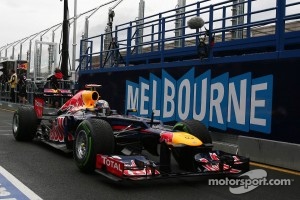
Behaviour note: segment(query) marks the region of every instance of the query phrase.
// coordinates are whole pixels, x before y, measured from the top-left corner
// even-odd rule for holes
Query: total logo
[[[110,158],[105,157],[101,157],[103,158],[103,162],[108,168],[119,171],[119,172],[123,172],[123,167],[120,162],[118,162]]]
[[[140,76],[138,84],[128,80],[126,82],[125,105],[125,110],[133,108],[138,108],[138,115],[149,117],[153,111],[156,119],[160,119],[164,122],[175,121],[179,121],[187,119],[193,119],[201,121],[207,126],[213,127],[222,130],[226,130],[229,128],[247,132],[251,130],[267,134],[271,133],[272,104],[273,90],[273,75],[269,75],[253,78],[251,72],[245,73],[234,77],[230,77],[228,72],[213,78],[211,76],[211,69],[195,77],[195,69],[193,68],[176,81],[170,74],[163,70],[160,78],[150,72],[148,80]]]

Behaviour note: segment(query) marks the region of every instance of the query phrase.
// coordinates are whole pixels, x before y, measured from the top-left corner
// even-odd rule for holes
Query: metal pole
[[[30,73],[31,65],[31,55],[32,41],[33,37],[29,42],[28,57],[28,62],[27,75],[25,76],[29,77]]]
[[[41,67],[42,55],[42,45],[43,35],[40,36],[40,43],[41,41],[40,46],[38,53],[38,58],[36,68],[37,66],[36,71],[36,73],[40,78],[41,74],[41,69],[42,65]]]
[[[84,41],[80,44],[82,45],[81,48],[81,55],[84,55],[84,59],[81,62],[81,68],[85,67],[87,63],[87,55],[84,54],[88,53],[86,51],[88,47],[88,45],[87,40],[84,40],[88,38],[89,22],[89,21],[88,17],[85,18],[85,22],[84,35],[83,33],[82,38]]]
[[[2,59],[2,51],[4,48],[5,47],[1,47],[0,50],[0,62]]]
[[[33,34],[34,37],[31,38],[29,42],[29,46],[28,55],[29,53],[28,58],[28,67],[27,72],[27,76],[28,78],[30,74],[31,64],[31,57],[32,45],[32,41],[35,37],[39,36],[37,35],[41,33],[40,31],[38,34],[37,32],[34,36]]]
[[[11,47],[12,46],[13,47],[12,52],[13,54],[14,52],[14,44],[15,44],[21,40],[17,40],[19,41],[16,41],[6,45],[5,50],[5,56],[7,59],[7,49]],[[12,58],[13,55],[12,54],[10,58]]]
[[[180,39],[176,40],[175,41],[175,47],[183,47],[183,43],[184,39],[183,38],[179,38],[183,36],[183,30],[184,24],[183,22],[184,14],[181,14],[185,12],[186,0],[178,0],[178,3],[176,7],[179,8],[176,11],[177,16],[176,14],[175,27],[175,37]]]
[[[19,60],[22,60],[22,55],[23,47],[23,43],[27,41],[31,36],[29,36],[25,38],[24,39],[20,44],[20,48],[19,52],[20,51],[19,53],[20,57],[19,55]]]
[[[144,20],[145,3],[145,1],[144,0],[140,0],[139,5],[138,21],[137,32],[137,49],[139,54],[142,53],[143,47],[142,45],[143,41],[143,36]]]
[[[5,50],[5,57],[7,60],[7,51],[8,47],[6,47]],[[8,45],[7,44],[7,46],[8,46]]]
[[[69,28],[68,11],[68,0],[64,0],[64,12],[63,29],[63,33],[62,50],[61,68],[61,70],[63,74],[65,79],[68,78],[68,70],[69,52]]]
[[[243,24],[244,24],[244,15],[243,17],[244,11],[244,0],[235,0],[233,1],[232,16],[233,16],[232,21],[232,26],[237,26]],[[243,38],[243,29],[238,29],[234,28],[232,32],[232,39],[239,39]]]
[[[12,50],[12,52],[11,59],[14,60],[14,55],[15,45],[13,45]]]
[[[74,19],[73,34],[73,42],[72,57],[72,66],[71,70],[74,71],[75,71],[75,67],[76,53],[76,36],[77,20],[77,0],[74,0]]]
[[[22,60],[22,44],[24,43],[21,43],[20,46],[20,52],[19,56],[20,54],[19,59]]]

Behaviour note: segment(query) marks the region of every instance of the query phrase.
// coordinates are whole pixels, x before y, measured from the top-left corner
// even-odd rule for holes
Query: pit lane
[[[291,179],[293,183],[289,186],[260,186],[253,190],[244,194],[236,195],[232,194],[229,190],[229,186],[208,186],[208,177],[204,177],[193,179],[185,179],[187,178],[150,181],[114,183],[96,174],[86,174],[79,172],[73,161],[71,154],[66,154],[42,144],[35,142],[27,143],[15,141],[12,134],[11,127],[13,112],[0,109],[0,166],[6,170],[29,189],[38,196],[43,199],[70,199],[74,200],[79,199],[112,199],[116,200],[133,199],[173,199],[187,199],[191,200],[196,199],[211,199],[215,200],[222,199],[273,199],[299,199],[300,193],[300,178],[299,173],[291,173],[288,171],[281,171],[277,169],[271,169],[267,166],[257,166],[251,165],[251,169],[262,169],[267,170],[267,179]],[[5,199],[4,193],[0,191],[0,199]],[[0,183],[2,188],[4,183]]]

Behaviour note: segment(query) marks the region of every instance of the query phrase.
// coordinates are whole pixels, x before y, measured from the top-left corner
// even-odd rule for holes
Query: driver
[[[96,108],[101,111],[105,114],[108,115],[110,114],[110,110],[109,103],[107,101],[103,100],[98,100],[96,104]]]

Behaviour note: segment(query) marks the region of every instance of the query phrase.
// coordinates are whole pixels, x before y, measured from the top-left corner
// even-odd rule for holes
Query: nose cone
[[[165,142],[170,145],[179,145],[196,146],[200,146],[204,143],[196,137],[188,133],[184,132],[165,132],[161,134],[161,140]]]
[[[173,135],[172,142],[175,144],[184,144],[188,146],[199,146],[203,144],[201,140],[200,140],[196,137],[188,133],[184,132],[174,132]]]

